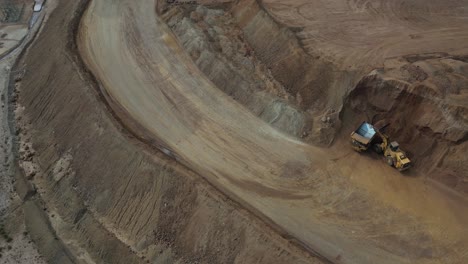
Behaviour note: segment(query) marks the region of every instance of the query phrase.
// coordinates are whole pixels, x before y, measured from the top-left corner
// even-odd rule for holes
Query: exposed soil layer
[[[399,140],[414,159],[416,171],[440,182],[461,193],[466,192],[468,175],[463,156],[467,134],[466,117],[466,63],[468,28],[463,19],[465,1],[457,1],[447,4],[443,1],[430,2],[414,1],[410,4],[399,1],[386,4],[380,2],[352,1],[347,4],[343,1],[308,3],[297,1],[265,1],[243,0],[223,7],[227,12],[217,10],[218,15],[223,15],[221,23],[209,16],[198,15],[201,11],[179,15],[179,24],[174,25],[173,29],[189,52],[195,49],[187,25],[199,28],[190,32],[205,32],[209,39],[219,39],[219,49],[215,54],[226,54],[224,21],[231,23],[230,17],[236,18],[235,28],[242,30],[228,40],[241,38],[255,64],[268,68],[269,80],[276,83],[290,103],[290,109],[301,109],[302,122],[290,115],[276,126],[285,132],[297,131],[297,124],[303,124],[300,136],[309,142],[330,145],[341,130],[341,139],[347,136],[362,120],[390,122],[389,136],[394,139]],[[213,67],[214,55],[205,57],[191,54],[198,66],[209,76],[213,76]],[[234,85],[236,89],[242,85],[226,82],[235,70],[212,78],[219,88]],[[247,97],[251,93],[245,89],[237,89],[237,98]],[[278,94],[274,89],[264,89],[270,96]],[[356,109],[357,99],[360,105],[373,106]],[[247,103],[248,108],[258,115],[258,111]],[[256,100],[256,106],[269,105]],[[376,67],[380,70],[370,74]],[[247,76],[244,69],[242,76]],[[232,45],[228,45],[229,53]]]
[[[450,51],[454,54],[464,54],[465,48],[463,40],[466,28],[457,14],[449,19],[454,31],[447,31],[440,18],[463,3],[447,5],[428,4],[427,9],[417,8],[422,3],[416,2],[412,7],[394,4],[390,7],[375,3],[370,4],[356,3],[346,7],[339,3],[329,6],[320,3],[315,5],[301,5],[293,12],[294,3],[282,4],[272,1],[264,1],[264,6],[255,1],[246,0],[238,3],[226,3],[211,7],[187,5],[166,6],[161,9],[168,24],[197,65],[218,87],[248,108],[254,113],[280,130],[314,143],[330,144],[336,136],[336,132],[341,128],[343,139],[363,120],[392,123],[388,132],[393,139],[399,140],[415,161],[415,170],[461,193],[467,192],[467,175],[462,156],[464,150],[467,130],[463,114],[466,110],[464,90],[466,83],[466,58],[461,55],[450,55],[445,51]],[[432,14],[429,23],[436,27],[429,32],[422,21],[418,21],[415,13],[406,15],[407,37],[403,32],[394,33],[395,28],[381,28],[373,42],[362,45],[370,33],[352,37],[345,34],[339,36],[336,40],[329,37],[320,39],[312,29],[312,25],[323,27],[322,36],[333,35],[340,25],[362,31],[361,25],[353,20],[357,14],[373,10],[377,13],[410,8],[421,15]],[[313,21],[295,13],[309,12],[312,7],[319,8],[325,13],[335,9],[350,12],[349,17],[338,17],[333,13]],[[379,18],[365,15],[359,19],[367,23],[373,20],[376,24],[392,21],[401,27],[396,17]],[[434,39],[430,46],[412,46],[422,39]],[[340,41],[350,46],[353,52],[343,53]],[[450,41],[450,37],[458,33],[456,42]],[[388,46],[384,43],[392,43],[398,39],[398,44]],[[326,23],[334,23],[332,28],[325,27]],[[380,70],[366,74],[377,66]],[[345,111],[338,116],[345,102]]]
[[[64,255],[77,262],[116,263],[173,262],[224,263],[320,263],[320,261],[301,251],[226,198],[204,181],[170,159],[136,142],[132,136],[128,135],[100,100],[92,77],[82,69],[74,47],[74,31],[87,1],[60,1],[39,37],[17,67],[27,69],[19,87],[18,121],[21,131],[23,157],[35,170],[25,169],[29,185],[38,192],[24,192],[36,196],[44,208],[49,224],[44,224],[52,230],[34,238],[48,262],[64,264]],[[66,249],[57,251],[58,246],[51,243],[45,243],[44,237],[56,238]],[[34,208],[27,211],[32,220],[36,212]]]
[[[312,53],[305,49],[300,37],[302,28],[285,22],[278,17],[268,2],[252,0],[242,0],[231,6],[230,10],[235,18],[238,25],[243,31],[246,40],[253,49],[257,58],[269,68],[274,78],[283,85],[286,91],[294,98],[297,105],[311,117],[313,125],[307,127],[305,140],[316,144],[329,145],[333,142],[334,136],[340,127],[340,121],[338,117],[343,101],[350,90],[359,80],[362,75],[367,69],[342,67],[327,58],[322,54]],[[290,2],[288,1],[281,5],[288,11]]]
[[[428,2],[423,0],[406,1],[400,0],[390,2],[386,1],[315,1],[311,2],[296,0],[292,1],[274,0],[257,1],[253,0],[245,0],[238,3],[233,11],[246,33],[246,37],[264,62],[271,67],[274,76],[295,94],[305,93],[304,108],[319,108],[316,101],[320,101],[325,107],[340,108],[347,93],[354,87],[364,74],[381,67],[387,58],[418,54],[441,52],[448,52],[454,55],[467,54],[468,27],[465,20],[467,0],[460,0],[448,2],[441,0]],[[262,22],[272,18],[284,27]]]
[[[87,65],[102,85],[102,90],[111,108],[127,127],[145,141],[193,170],[226,194],[309,250],[317,252],[331,260],[352,263],[435,263],[441,260],[456,263],[465,261],[466,229],[463,223],[467,217],[466,204],[460,199],[452,199],[419,178],[405,177],[370,156],[360,156],[348,148],[325,150],[306,144],[277,131],[224,93],[202,74],[164,22],[153,11],[154,0],[143,0],[137,3],[123,0],[93,2],[83,18],[78,40],[81,54]]]
[[[349,84],[354,71],[347,72],[344,76],[338,76],[333,65],[322,61],[310,60],[311,56],[305,53],[291,30],[280,25],[270,17],[256,1],[242,1],[238,2],[228,1],[213,3],[209,1],[203,5],[183,4],[183,0],[178,4],[169,5],[164,1],[159,1],[159,10],[186,50],[203,73],[221,89],[248,108],[256,115],[280,130],[294,136],[319,145],[331,145],[336,130],[341,126],[338,117],[340,106],[336,108],[325,100],[330,87],[336,83],[343,85]]]
[[[32,220],[42,207],[48,221],[30,224],[45,226],[46,233],[33,236],[36,242],[59,241],[54,244],[40,243],[42,252],[48,261],[58,263],[66,261],[124,263],[144,262],[263,263],[321,263],[292,244],[290,240],[311,251],[316,251],[335,262],[380,263],[466,263],[466,206],[460,200],[448,198],[418,178],[403,177],[371,156],[359,156],[350,151],[317,149],[279,133],[221,93],[185,57],[185,52],[149,8],[153,2],[109,1],[102,0],[89,12],[81,29],[82,53],[103,85],[100,90],[91,74],[84,70],[73,42],[81,12],[86,2],[61,1],[38,40],[19,66],[27,70],[19,88],[18,122],[21,128],[22,159],[28,163],[24,170],[30,187],[24,194],[34,196],[35,206],[26,211]],[[307,140],[330,144],[339,124],[338,115],[348,94],[373,64],[362,63],[362,68],[346,68],[349,64],[326,54],[344,54],[330,51],[314,54],[308,46],[295,38],[300,32],[290,25],[281,26],[266,13],[276,9],[267,5],[265,9],[255,1],[244,0],[232,5],[230,10],[238,25],[229,25],[230,15],[218,16],[215,11],[191,9],[172,12],[167,18],[181,41],[199,67],[221,88],[266,121],[293,135],[303,135],[308,118],[293,123],[291,130],[287,127],[298,113],[314,116]],[[411,141],[415,130],[427,136],[429,142],[435,134],[442,147],[433,147],[433,154],[449,153],[433,170],[456,174],[465,169],[459,158],[464,151],[464,126],[457,126],[464,117],[462,89],[449,90],[441,89],[439,68],[455,72],[449,83],[464,83],[464,58],[444,56],[433,58],[406,57],[406,61],[395,60],[363,80],[351,94],[342,114],[345,129],[351,128],[368,111],[396,113],[377,116],[375,120],[396,119],[400,112],[412,117],[400,117],[391,134],[402,134],[401,141],[413,153],[411,144],[427,146],[423,137]],[[262,115],[249,100],[262,92],[269,99],[259,105],[263,109],[275,101],[292,112],[277,119]],[[245,75],[245,84],[238,90],[218,79],[213,62],[236,80]],[[245,56],[249,46],[254,57],[247,59],[259,72],[246,73],[235,60]],[[439,160],[429,155],[413,154],[418,163]],[[221,35],[208,21],[229,24]],[[418,89],[433,90],[442,94],[426,99]],[[457,177],[452,186],[462,191],[464,180]],[[401,107],[409,103],[417,105],[421,111]],[[256,79],[261,80],[255,90],[247,84]],[[282,233],[284,239],[266,226],[266,222]],[[173,20],[179,13],[191,19]],[[241,207],[224,196],[244,202]],[[433,115],[425,117],[426,109],[435,109]],[[207,54],[197,54],[205,43]],[[395,105],[385,99],[395,95]],[[375,100],[364,100],[364,95],[375,96]],[[233,34],[239,27],[245,33]],[[243,35],[243,41],[230,40]],[[151,147],[159,147],[165,156]],[[191,36],[201,37],[192,42]]]
[[[468,63],[466,58],[441,54],[426,54],[419,56],[409,56],[401,58],[387,60],[384,68],[375,71],[364,78],[350,95],[343,116],[351,124],[355,124],[361,120],[371,120],[376,123],[390,123],[387,133],[400,142],[405,149],[409,150],[409,154],[415,163],[415,169],[429,176],[462,193],[468,194],[468,161],[466,156],[468,133]]]
[[[253,50],[244,39],[244,35],[240,28],[236,26],[235,19],[226,11],[220,8],[214,9],[199,5],[178,5],[167,9],[164,14],[164,18],[188,53],[205,75],[227,94],[244,105],[256,115],[280,130],[297,137],[305,136],[305,131],[308,131],[311,125],[312,118],[298,107],[294,99],[284,88],[281,84],[274,79],[268,67],[257,60]]]

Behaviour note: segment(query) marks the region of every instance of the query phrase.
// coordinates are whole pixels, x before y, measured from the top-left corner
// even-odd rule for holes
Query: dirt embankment
[[[338,113],[341,108],[336,108],[326,101],[334,96],[326,91],[336,83],[342,84],[341,77],[337,79],[332,64],[320,62],[304,52],[292,31],[286,27],[282,27],[268,15],[256,1],[242,1],[234,3],[227,1],[222,4],[192,5],[188,4],[168,5],[161,2],[159,10],[177,37],[199,68],[222,90],[241,103],[262,119],[282,131],[310,142],[327,145],[332,142],[334,133],[339,126]]]
[[[467,148],[466,142],[468,133],[466,96],[467,78],[466,40],[468,31],[462,15],[467,11],[459,6],[466,5],[466,1],[456,1],[449,5],[444,1],[414,1],[414,13],[408,14],[406,4],[396,1],[388,6],[378,2],[362,4],[355,0],[350,6],[339,0],[329,4],[319,3],[302,5],[299,1],[286,2],[271,0],[260,3],[254,0],[244,0],[233,6],[232,11],[257,57],[270,68],[273,75],[297,101],[298,105],[314,116],[337,111],[341,112],[339,117],[331,116],[332,126],[328,128],[314,118],[310,140],[330,143],[336,136],[345,137],[363,120],[387,122],[391,123],[388,135],[401,142],[415,162],[415,169],[419,174],[428,176],[462,193],[468,193],[468,178],[465,153]],[[369,32],[369,24],[379,25]],[[376,68],[380,70],[366,75]]]
[[[427,263],[444,261],[450,263],[462,262],[466,255],[461,254],[466,247],[466,227],[461,223],[468,222],[464,203],[459,200],[450,200],[422,180],[403,177],[395,170],[358,154],[350,148],[328,151],[305,144],[277,131],[230,98],[209,81],[193,63],[167,26],[153,11],[154,0],[142,0],[137,3],[131,0],[113,1],[92,1],[89,9],[83,18],[78,40],[80,52],[85,62],[99,80],[111,106],[122,120],[135,134],[147,139],[147,143],[175,156],[178,161],[193,169],[202,177],[234,199],[306,247],[332,260],[361,263]]]
[[[273,76],[294,99],[296,105],[306,113],[308,118],[312,120],[304,132],[306,141],[322,145],[328,145],[332,143],[336,132],[340,129],[341,123],[338,117],[344,98],[349,91],[358,81],[360,76],[366,69],[355,70],[351,69],[343,70],[326,58],[308,53],[305,49],[298,35],[302,28],[283,24],[272,16],[269,9],[264,7],[258,0],[241,0],[231,7],[231,11],[239,26],[243,31],[246,40],[253,49],[257,58],[269,68]]]
[[[408,150],[410,157],[415,161],[415,169],[433,178],[458,191],[468,194],[468,161],[465,154],[468,149],[468,106],[467,102],[468,72],[468,60],[464,57],[441,54],[427,54],[415,56],[409,56],[387,60],[384,68],[376,70],[364,78],[350,95],[345,106],[342,118],[351,124],[364,120],[391,124],[387,130],[387,134],[391,135],[393,139],[399,141],[404,149]]]
[[[361,25],[354,22],[355,9],[371,12],[362,6],[351,6],[350,15],[339,19],[330,11],[343,9],[341,1],[335,8],[318,4],[316,9],[323,9],[316,24],[322,32],[315,32],[309,24],[314,22],[299,13],[311,9],[309,5],[300,7],[295,11],[287,11],[283,4],[270,1],[264,4],[254,0],[242,0],[212,7],[181,5],[161,7],[167,22],[200,69],[221,89],[243,104],[254,113],[280,130],[318,144],[331,144],[336,136],[346,137],[362,120],[391,123],[388,133],[392,138],[400,141],[415,162],[415,169],[418,173],[434,178],[457,191],[468,192],[466,161],[463,154],[467,148],[466,99],[466,58],[461,55],[466,51],[462,44],[466,29],[456,15],[449,20],[454,28],[449,31],[445,30],[446,24],[439,22],[444,13],[440,10],[430,21],[436,26],[434,31],[428,31],[415,14],[408,17],[406,22],[408,34],[395,35],[390,27],[381,29],[382,40],[378,41],[364,34],[354,36],[336,35],[336,41],[329,38],[328,34],[335,34],[335,25],[331,28],[326,28],[326,13],[330,13],[330,21],[361,32]],[[392,13],[387,22],[400,28],[398,15]],[[435,40],[429,45],[416,47],[412,45],[424,38]],[[362,19],[367,23],[383,23],[381,19],[370,16]],[[457,55],[451,56],[447,53],[426,53],[430,51],[444,51],[452,47]],[[348,43],[354,52],[343,52],[341,43]],[[450,35],[460,31],[460,41],[450,41]],[[386,7],[377,5],[374,12],[389,12]],[[398,55],[392,59],[384,57],[390,55]],[[403,55],[412,52],[422,55]],[[310,41],[316,41],[316,46],[310,45]],[[444,8],[456,8],[458,4]],[[375,67],[380,69],[369,74]],[[427,7],[436,9],[436,4]],[[422,16],[427,11],[420,9]],[[370,40],[372,45],[364,44]]]
[[[255,114],[278,129],[300,138],[312,120],[308,120],[306,113],[296,106],[294,98],[288,93],[280,83],[275,80],[267,67],[255,58],[253,50],[244,39],[242,31],[237,27],[234,19],[229,13],[222,9],[209,8],[201,5],[182,5],[171,8],[163,14],[167,23],[178,37],[181,43],[204,74],[220,88],[234,99],[243,104]]]
[[[309,110],[314,112],[326,110],[329,104],[325,99],[332,96],[330,89],[333,87],[333,83],[343,82],[337,79],[335,75],[336,66],[326,62],[319,57],[314,57],[306,53],[298,39],[295,33],[300,29],[286,26],[275,20],[272,17],[259,1],[253,0],[242,0],[233,6],[231,10],[239,25],[243,30],[246,38],[255,51],[258,58],[270,68],[273,75],[278,81],[282,83],[287,91],[296,98],[298,104],[304,109]],[[339,97],[335,100],[339,101]]]
[[[319,263],[316,259],[301,251],[234,204],[199,178],[167,158],[137,143],[111,115],[101,100],[91,76],[83,70],[75,49],[74,32],[79,21],[79,15],[87,1],[60,1],[41,34],[18,66],[27,70],[19,86],[19,126],[26,156],[34,151],[30,161],[35,173],[27,173],[31,199],[41,201],[49,223],[45,223],[53,234],[52,238],[62,242],[66,249],[66,255],[78,262],[115,263],[162,262],[237,263]],[[38,243],[40,249],[48,261],[57,263],[61,261],[57,252],[48,248],[49,243]],[[43,235],[34,238],[36,242],[44,242]],[[30,216],[34,218],[34,211],[29,210]]]

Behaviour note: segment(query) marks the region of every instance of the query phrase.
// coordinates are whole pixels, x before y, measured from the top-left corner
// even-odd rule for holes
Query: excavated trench
[[[18,104],[25,107],[18,122],[21,139],[32,143],[35,154],[31,160],[37,170],[33,175],[27,172],[30,191],[27,199],[36,201],[44,207],[47,220],[54,236],[61,244],[53,249],[43,246],[41,251],[51,263],[63,263],[64,254],[75,262],[133,263],[151,261],[217,263],[319,263],[323,261],[304,252],[202,180],[191,171],[142,143],[125,129],[103,100],[93,76],[85,70],[77,52],[74,41],[80,17],[88,1],[61,1],[42,32],[17,67],[27,69],[20,84]],[[388,60],[384,67],[366,75],[371,69],[344,71],[326,59],[308,54],[297,37],[300,29],[278,24],[257,0],[243,0],[215,6],[167,6],[163,0],[158,3],[158,10],[196,64],[212,82],[255,114],[281,131],[318,145],[344,144],[349,132],[363,119],[392,123],[389,134],[401,143],[415,162],[415,170],[460,192],[468,192],[466,159],[467,119],[464,88],[468,69],[466,59],[447,55],[413,56]]]

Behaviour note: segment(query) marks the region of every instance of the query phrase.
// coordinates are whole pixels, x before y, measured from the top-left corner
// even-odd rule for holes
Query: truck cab
[[[366,151],[370,146],[377,133],[376,129],[370,124],[366,122],[363,122],[358,128],[357,130],[351,133],[351,142],[354,149],[359,152]]]
[[[367,122],[363,122],[357,129],[351,133],[351,143],[353,147],[357,152],[361,152],[365,151],[371,147],[376,153],[384,155],[388,164],[394,167],[400,171],[406,170],[411,167],[411,162],[407,156],[405,152],[400,149],[398,142],[394,141],[390,142],[388,136],[383,133],[377,128]],[[384,129],[387,125],[380,129]]]

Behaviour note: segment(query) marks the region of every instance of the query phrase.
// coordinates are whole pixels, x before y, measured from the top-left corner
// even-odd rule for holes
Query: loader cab
[[[399,145],[396,141],[392,141],[394,142],[391,142],[389,146],[391,150],[391,151],[395,152],[399,150]]]
[[[399,144],[395,141],[389,142],[390,141],[388,136],[381,131],[386,128],[388,124],[380,128],[374,127],[373,125],[366,122],[363,122],[357,129],[351,133],[351,143],[353,147],[357,152],[361,152],[365,151],[371,147],[376,153],[384,155],[387,161],[388,165],[394,167],[400,171],[406,170],[411,167],[411,162],[404,151],[399,148]]]
[[[388,148],[388,152],[386,152],[387,160],[388,164],[393,166],[399,170],[399,171],[403,171],[411,167],[411,162],[407,156],[406,157],[406,153],[399,148],[399,144],[395,141],[394,141],[389,144]]]

